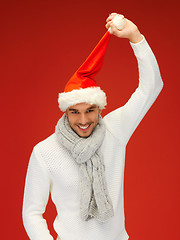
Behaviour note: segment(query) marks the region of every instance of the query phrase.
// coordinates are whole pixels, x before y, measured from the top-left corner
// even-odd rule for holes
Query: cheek
[[[77,123],[77,119],[75,118],[71,118],[69,122],[71,126],[75,125]]]
[[[68,119],[70,126],[74,125],[75,121],[76,121],[74,116],[73,116],[69,114],[67,114]]]
[[[99,114],[96,114],[94,117],[94,123],[97,124],[99,120]]]

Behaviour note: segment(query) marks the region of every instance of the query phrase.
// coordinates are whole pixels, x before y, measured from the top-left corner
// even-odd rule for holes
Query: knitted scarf
[[[81,216],[83,220],[88,220],[94,217],[100,222],[104,222],[113,216],[114,214],[112,203],[108,193],[107,186],[105,178],[105,168],[102,155],[100,151],[100,147],[103,141],[105,133],[105,127],[101,116],[99,116],[99,121],[95,128],[89,137],[85,138],[79,137],[73,130],[70,126],[67,116],[64,114],[57,123],[55,131],[62,145],[70,151],[74,159],[79,166],[80,182],[80,210]]]

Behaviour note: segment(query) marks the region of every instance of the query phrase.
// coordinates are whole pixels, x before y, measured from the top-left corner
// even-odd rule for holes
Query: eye
[[[76,111],[71,111],[71,114],[78,114],[80,112]]]
[[[87,110],[87,113],[90,113],[94,111],[94,109],[91,109]]]

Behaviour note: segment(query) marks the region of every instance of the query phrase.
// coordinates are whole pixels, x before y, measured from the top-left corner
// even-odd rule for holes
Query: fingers
[[[108,30],[109,28],[112,23],[112,21],[110,21],[105,25]]]
[[[112,13],[110,14],[109,14],[108,18],[106,20],[107,24],[105,25],[108,30],[111,26],[113,18],[118,14],[116,13]],[[111,32],[111,31],[110,30],[110,32]]]
[[[107,18],[107,20],[106,27],[110,33],[111,34],[117,36],[119,38],[125,38],[130,40],[128,41],[135,42],[139,42],[142,38],[141,34],[138,29],[136,25],[132,22],[126,18],[125,19],[123,15],[121,15],[125,22],[125,24],[121,29],[121,26],[117,28],[116,23],[117,22],[113,23],[115,19],[113,18],[118,14],[114,13]]]
[[[115,13],[111,13],[106,20],[106,22],[107,22],[105,26],[107,29],[112,28],[114,31],[115,29],[115,27],[114,24],[111,28],[112,23],[113,24],[113,20],[116,15],[118,15],[122,17],[123,19],[124,17],[124,15],[119,14]]]
[[[106,20],[106,22],[112,21],[113,18],[117,15],[122,16],[123,19],[124,17],[124,15],[115,13],[111,13]]]
[[[111,13],[110,15],[109,13],[108,19],[107,17],[106,22],[108,22],[112,20],[117,14],[118,13]]]
[[[112,34],[118,37],[121,37],[121,33],[122,31],[117,29],[117,27],[112,23],[111,23],[109,28],[108,29],[110,33],[111,34]]]

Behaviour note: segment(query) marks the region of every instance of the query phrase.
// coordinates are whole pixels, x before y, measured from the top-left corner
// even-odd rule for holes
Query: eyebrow
[[[79,111],[77,109],[69,108],[69,111]]]
[[[93,109],[98,107],[96,106],[91,106],[91,107],[86,110],[88,110]]]
[[[94,109],[98,107],[94,105],[95,106],[92,106],[86,109],[89,110]],[[69,107],[69,111],[78,111],[78,109],[70,108]]]

